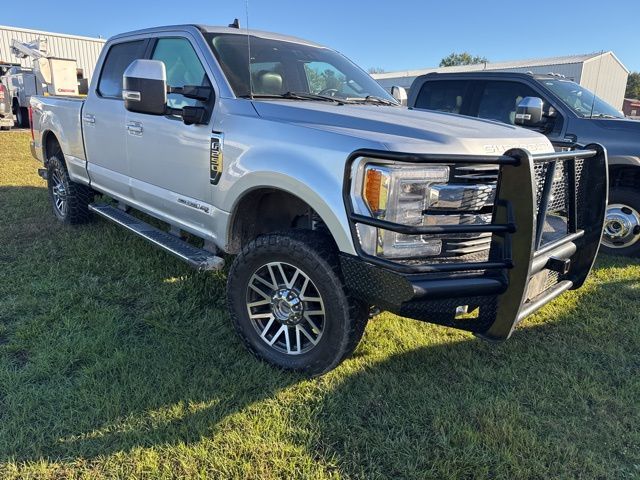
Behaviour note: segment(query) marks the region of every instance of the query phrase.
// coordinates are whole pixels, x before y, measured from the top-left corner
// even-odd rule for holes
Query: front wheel
[[[262,235],[248,244],[236,258],[230,269],[227,292],[228,304],[235,328],[246,345],[254,355],[284,369],[301,371],[313,375],[322,374],[334,368],[353,352],[362,336],[368,319],[368,307],[350,296],[344,286],[340,276],[337,255],[327,238],[310,231],[295,231],[290,233]]]
[[[620,188],[614,187],[611,191],[605,222],[602,244],[602,251],[608,254],[630,256],[640,256],[640,192],[632,188]]]

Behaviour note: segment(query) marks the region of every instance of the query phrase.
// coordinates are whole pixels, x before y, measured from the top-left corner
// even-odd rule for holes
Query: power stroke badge
[[[213,132],[211,137],[210,154],[210,184],[216,185],[219,181],[222,173],[223,163],[224,133]]]

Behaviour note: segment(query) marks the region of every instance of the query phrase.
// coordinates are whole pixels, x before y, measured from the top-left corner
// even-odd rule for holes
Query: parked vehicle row
[[[78,96],[82,92],[81,85],[86,84],[79,70],[75,59],[69,59],[59,58],[49,55],[46,39],[37,39],[29,43],[13,40],[11,46],[12,53],[18,58],[32,58],[33,68],[29,68],[18,65],[9,65],[3,69],[0,81],[3,87],[4,94],[9,97],[10,111],[8,111],[7,119],[15,114],[16,126],[24,128],[29,127],[29,119],[28,110],[31,97],[37,95]],[[13,125],[13,119],[9,127]]]
[[[463,329],[492,340],[507,339],[521,320],[567,290],[581,287],[591,269],[601,240],[607,197],[607,152],[598,144],[559,153],[541,133],[495,122],[403,108],[365,72],[335,51],[312,42],[270,33],[194,25],[161,27],[119,35],[106,42],[86,99],[32,96],[32,154],[45,164],[40,173],[47,181],[53,212],[59,220],[70,225],[87,221],[93,212],[140,236],[203,271],[223,268],[222,252],[235,256],[228,273],[227,302],[237,332],[251,352],[279,367],[319,374],[334,368],[357,347],[373,306],[411,318]],[[141,220],[136,210],[167,224],[165,231]],[[171,233],[185,231],[203,240],[198,247]],[[116,200],[116,205],[95,199],[98,194]]]
[[[418,77],[411,86],[408,104],[410,108],[432,110],[493,120],[512,125],[520,125],[545,134],[552,142],[586,144],[597,143],[604,145],[608,152],[610,179],[610,191],[609,204],[603,239],[603,250],[607,253],[631,256],[640,256],[640,122],[626,119],[623,114],[577,83],[555,75],[537,75],[503,72],[471,72],[445,74],[433,73]],[[517,109],[520,102],[527,97],[540,99],[539,106],[542,114],[532,119],[518,118]]]

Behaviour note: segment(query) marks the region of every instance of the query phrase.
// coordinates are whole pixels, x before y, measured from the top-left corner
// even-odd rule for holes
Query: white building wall
[[[611,53],[609,53],[584,63],[583,75],[581,85],[595,93],[599,97],[606,101],[617,109],[622,110],[628,77],[628,72]]]
[[[517,66],[510,66],[504,63],[497,65],[485,64],[419,70],[392,72],[372,75],[382,86],[388,90],[394,85],[409,88],[417,76],[433,72],[449,73],[481,71],[499,71],[541,74],[556,73],[574,81],[594,92],[617,109],[622,109],[628,76],[628,70],[619,61],[612,52],[606,52],[602,55],[582,56],[577,61],[571,62],[556,63],[550,62],[542,65],[539,60],[537,66],[526,65],[526,61],[515,62]]]
[[[48,43],[48,55],[57,57],[75,59],[79,68],[82,68],[86,78],[90,79],[92,75],[99,55],[105,43],[103,39],[76,36],[4,26],[0,26],[0,62],[18,63],[26,67],[33,67],[31,58],[19,59],[11,54],[11,42],[15,39],[24,42],[28,42],[40,38],[46,38]]]

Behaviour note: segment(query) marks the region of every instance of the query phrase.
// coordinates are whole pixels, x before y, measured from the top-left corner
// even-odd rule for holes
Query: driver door
[[[210,175],[211,120],[208,125],[186,125],[178,115],[155,116],[128,111],[126,119],[127,139],[127,150],[132,192],[137,204],[152,213],[157,213],[171,223],[185,225],[197,233],[209,232],[212,213]],[[187,37],[157,37],[150,58],[162,61],[166,68],[168,85],[174,87],[187,85],[212,86],[195,47]],[[177,109],[186,106],[205,106],[199,101],[186,98],[178,94],[168,94],[168,106]]]

